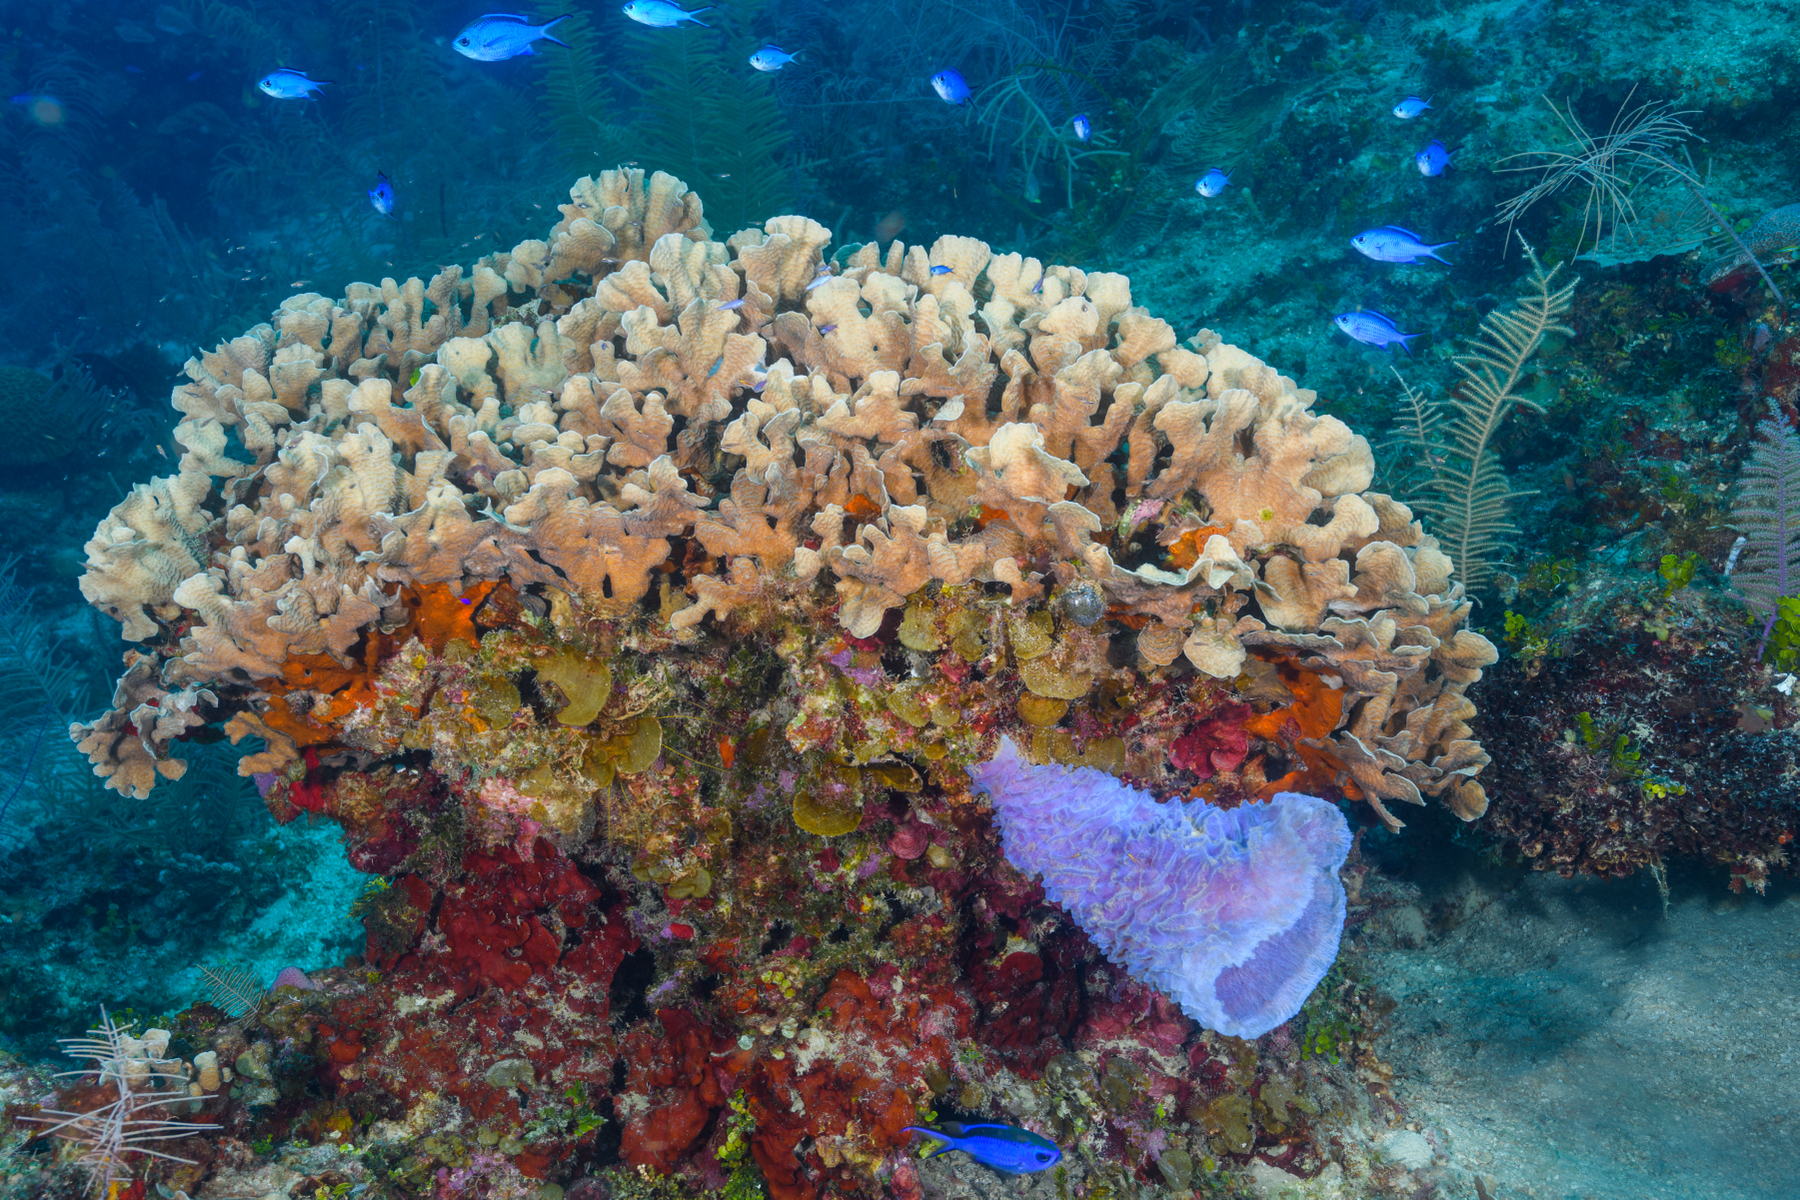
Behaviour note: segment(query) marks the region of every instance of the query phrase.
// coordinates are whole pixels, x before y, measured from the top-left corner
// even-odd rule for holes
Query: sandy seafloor
[[[1372,980],[1399,1003],[1381,1051],[1396,1073],[1391,1086],[1417,1136],[1387,1134],[1396,1154],[1433,1155],[1420,1171],[1450,1184],[1449,1195],[1476,1197],[1477,1174],[1490,1200],[1791,1200],[1800,1196],[1800,887],[1790,880],[1773,883],[1766,896],[1731,894],[1719,870],[1674,877],[1666,916],[1654,880],[1645,875],[1615,883],[1535,874],[1513,882],[1458,872],[1424,887],[1415,904],[1390,909],[1370,935]]]

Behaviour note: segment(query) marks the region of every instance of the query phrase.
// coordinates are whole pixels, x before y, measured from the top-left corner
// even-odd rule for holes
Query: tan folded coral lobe
[[[1437,545],[1403,505],[1376,491],[1367,440],[1314,408],[1315,394],[1206,329],[1186,340],[1133,301],[1127,278],[999,254],[971,237],[837,254],[821,283],[831,231],[789,215],[714,242],[699,199],[672,176],[623,169],[580,180],[549,236],[425,280],[350,285],[344,297],[294,296],[264,324],[192,361],[174,397],[183,452],[177,473],[138,487],[103,520],[90,541],[82,591],[144,646],[109,713],[75,731],[97,772],[136,796],[179,769],[168,753],[216,696],[245,717],[235,732],[288,729],[256,763],[297,753],[291,713],[330,708],[291,680],[295,661],[364,680],[425,598],[504,578],[517,590],[559,594],[592,619],[653,622],[695,639],[709,622],[748,632],[808,610],[858,640],[885,636],[909,604],[945,588],[980,587],[1021,614],[1043,611],[1049,593],[1086,587],[1106,621],[1020,667],[1039,719],[1126,669],[1105,652],[1106,623],[1134,638],[1136,670],[1189,672],[1249,689],[1271,663],[1312,675],[1337,726],[1307,731],[1304,769],[1369,801],[1395,827],[1387,803],[1440,795],[1465,820],[1485,810],[1465,690],[1496,657],[1493,646],[1464,627],[1470,608]],[[962,624],[943,635],[985,645]]]

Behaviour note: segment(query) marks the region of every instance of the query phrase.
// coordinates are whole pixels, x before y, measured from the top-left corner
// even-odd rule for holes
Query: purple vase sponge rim
[[[1348,824],[1335,805],[1306,794],[1282,791],[1269,800],[1222,809],[1201,800],[1161,802],[1097,769],[1031,765],[1007,738],[991,761],[970,767],[971,780],[994,804],[1007,860],[1021,872],[1042,876],[1047,898],[1065,908],[1111,960],[1165,994],[1201,1024],[1231,1036],[1257,1037],[1292,1018],[1335,961],[1345,919],[1346,896],[1337,875],[1352,845]]]

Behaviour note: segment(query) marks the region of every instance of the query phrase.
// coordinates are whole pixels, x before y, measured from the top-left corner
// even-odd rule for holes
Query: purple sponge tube
[[[1007,858],[1019,871],[1042,874],[1047,898],[1068,910],[1108,957],[1169,997],[1202,1025],[1233,1037],[1256,1038],[1293,1017],[1336,958],[1345,918],[1346,896],[1337,874],[1352,845],[1348,824],[1334,805],[1304,794],[1280,792],[1270,801],[1222,811],[1202,801],[1161,803],[1096,769],[1029,765],[1007,739],[992,761],[969,768],[975,785],[988,793],[997,811]]]

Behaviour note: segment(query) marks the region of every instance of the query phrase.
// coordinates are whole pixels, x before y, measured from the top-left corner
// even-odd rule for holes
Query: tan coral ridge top
[[[829,230],[795,215],[713,242],[698,198],[673,176],[628,170],[580,180],[550,236],[431,279],[351,285],[343,299],[295,295],[266,323],[187,364],[190,382],[176,389],[180,472],[134,488],[89,540],[82,592],[154,649],[135,658],[107,715],[71,731],[110,786],[141,796],[183,767],[166,752],[221,686],[252,690],[295,655],[347,657],[368,630],[401,624],[400,585],[551,584],[597,613],[622,617],[646,598],[677,537],[696,539],[722,567],[682,579],[662,612],[677,631],[714,619],[751,621],[829,581],[843,630],[864,638],[927,582],[1000,581],[1022,606],[1055,584],[1099,587],[1115,617],[1148,619],[1137,639],[1146,666],[1163,668],[1183,654],[1206,675],[1237,677],[1250,646],[1282,650],[1349,689],[1342,726],[1318,743],[1392,825],[1383,801],[1436,794],[1466,820],[1486,809],[1465,689],[1497,655],[1488,641],[1461,627],[1470,611],[1447,558],[1401,503],[1373,491],[1369,444],[1335,418],[1310,411],[1316,395],[1208,331],[1180,346],[1170,325],[1132,305],[1128,278],[996,254],[977,239],[943,236],[931,248],[863,245],[824,280]],[[1166,547],[1185,537],[1198,557],[1187,570],[1120,566],[1109,548],[1152,537]]]

